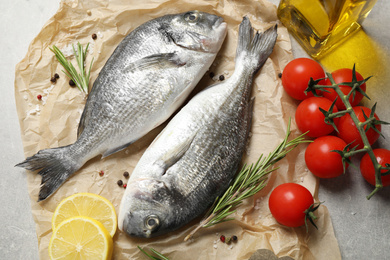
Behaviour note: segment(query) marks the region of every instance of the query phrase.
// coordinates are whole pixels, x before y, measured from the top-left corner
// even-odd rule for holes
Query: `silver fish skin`
[[[251,98],[252,80],[272,52],[277,38],[277,27],[270,28],[262,34],[257,33],[253,35],[254,31],[248,18],[245,16],[239,28],[239,36],[235,64],[235,70],[231,77],[222,83],[211,86],[196,95],[177,113],[144,153],[132,173],[120,205],[118,220],[118,228],[131,236],[149,238],[164,234],[180,228],[201,214],[210,206],[217,196],[221,195],[227,188],[237,171],[244,151],[251,124],[253,102]]]
[[[60,187],[60,185],[89,160],[99,155],[105,157],[125,148],[166,120],[183,102],[212,64],[226,36],[227,26],[222,17],[198,11],[192,11],[184,13],[168,15],[148,21],[135,29],[119,44],[100,72],[89,95],[79,124],[77,141],[70,145],[62,147],[42,150],[15,166],[23,167],[29,170],[39,170],[42,180],[38,201],[44,200]]]

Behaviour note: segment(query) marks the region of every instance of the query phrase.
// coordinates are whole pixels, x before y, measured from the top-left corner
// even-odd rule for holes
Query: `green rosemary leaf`
[[[169,258],[168,258],[154,249],[152,248],[149,250],[154,254],[158,256],[158,257],[152,255],[148,253],[143,249],[139,246],[137,246],[140,251],[149,258],[153,260],[169,260]]]
[[[149,254],[139,246],[137,246],[140,251],[149,258],[153,260],[161,260]]]
[[[87,54],[88,46],[89,48],[89,42],[86,47],[84,51],[81,44],[77,42],[77,50],[72,44],[72,47],[76,61],[79,70],[79,74],[76,69],[71,62],[67,60],[67,59],[60,49],[54,45],[50,50],[54,53],[56,58],[63,67],[64,68],[63,72],[73,81],[82,93],[88,94],[88,89],[90,74],[93,62],[93,57],[89,67],[88,72],[86,72],[84,66]]]
[[[151,248],[150,250],[159,257],[162,259],[160,260],[170,260],[162,254],[155,250],[156,249]]]

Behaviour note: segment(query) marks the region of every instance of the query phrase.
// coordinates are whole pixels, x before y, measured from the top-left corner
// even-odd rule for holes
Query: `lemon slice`
[[[117,218],[114,207],[111,202],[102,196],[91,193],[77,193],[62,200],[55,210],[52,219],[52,230],[54,231],[59,225],[63,221],[69,218],[76,216],[85,216],[90,217],[102,223],[112,237],[113,237],[116,231],[117,225]]]
[[[111,259],[113,248],[113,242],[112,238],[104,226],[100,222],[89,217],[81,216],[77,216],[68,219],[60,223],[53,233],[49,245],[49,253],[50,259],[55,260],[59,259],[63,260],[78,259]]]

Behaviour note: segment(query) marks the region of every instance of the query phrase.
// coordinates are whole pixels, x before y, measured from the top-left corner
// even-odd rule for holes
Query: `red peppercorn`
[[[127,184],[123,184],[123,188],[125,188],[126,190]]]
[[[37,99],[40,100],[42,99],[42,95],[38,94],[40,95],[37,95]]]
[[[220,241],[224,243],[225,243],[225,239],[226,239],[224,235],[221,235],[220,237]]]
[[[99,173],[99,176],[103,177],[102,176],[104,175],[104,171],[102,169]]]

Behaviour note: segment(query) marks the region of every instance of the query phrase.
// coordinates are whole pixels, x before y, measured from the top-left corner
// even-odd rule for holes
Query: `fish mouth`
[[[226,21],[225,23],[224,20],[222,17],[219,17],[215,22],[213,26],[213,29],[216,29],[220,27],[220,26],[227,27]]]
[[[204,53],[205,52],[214,53],[218,52],[220,48],[223,43],[227,33],[227,24],[222,17],[218,17],[212,26],[212,30],[216,31],[215,32],[213,39],[205,39],[202,43]]]

